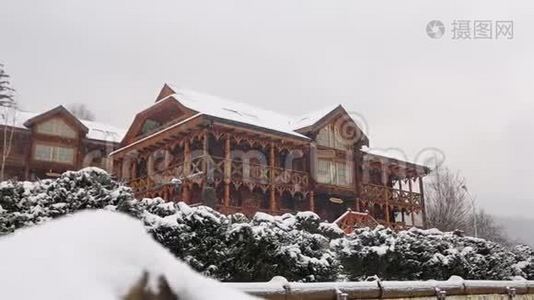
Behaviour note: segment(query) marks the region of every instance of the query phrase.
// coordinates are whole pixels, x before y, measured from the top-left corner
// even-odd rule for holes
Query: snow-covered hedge
[[[534,252],[530,247],[520,246],[510,249],[489,241],[462,236],[458,233],[443,233],[436,230],[422,230],[414,229],[397,233],[385,228],[362,229],[346,237],[336,225],[322,222],[316,214],[309,212],[276,216],[258,213],[250,220],[241,214],[225,216],[205,206],[191,207],[183,203],[171,203],[158,199],[135,200],[129,188],[120,185],[102,170],[92,168],[76,172],[67,172],[57,179],[33,183],[21,182],[1,182],[0,187],[0,234],[6,234],[22,227],[38,224],[53,218],[83,209],[105,209],[125,212],[142,220],[148,232],[172,253],[203,274],[225,281],[266,281],[277,275],[286,277],[289,281],[330,281],[343,279],[362,280],[375,275],[383,279],[397,280],[447,279],[454,274],[467,279],[508,279],[518,276],[534,280]]]

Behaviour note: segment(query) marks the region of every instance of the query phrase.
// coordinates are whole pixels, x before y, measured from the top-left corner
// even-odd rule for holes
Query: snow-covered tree
[[[0,179],[2,182],[5,178],[5,169],[6,161],[11,152],[16,120],[16,108],[17,106],[14,97],[14,89],[10,87],[9,76],[4,70],[4,66],[0,63],[0,123],[3,127],[1,132],[2,136],[2,146],[0,166]]]
[[[458,173],[456,173],[445,167],[441,166],[436,168],[433,172],[431,177],[426,186],[426,202],[427,226],[431,228],[437,228],[443,231],[466,230],[470,223],[472,208],[467,198],[469,194],[461,187],[465,186],[465,179]]]

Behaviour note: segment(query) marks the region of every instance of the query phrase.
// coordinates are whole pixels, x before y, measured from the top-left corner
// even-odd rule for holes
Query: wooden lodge
[[[354,227],[361,223],[382,224],[397,229],[415,226],[423,227],[425,218],[422,178],[431,171],[425,167],[374,153],[367,148],[370,140],[341,105],[320,112],[293,118],[256,107],[190,91],[176,89],[166,84],[158,95],[155,103],[137,115],[117,150],[111,154],[115,174],[131,186],[138,197],[161,197],[169,201],[183,201],[191,205],[203,204],[211,206],[224,213],[241,212],[249,216],[259,211],[277,215],[289,212],[309,210],[315,212],[325,220],[334,221],[344,214],[349,216],[342,220],[342,228]],[[357,214],[345,214],[349,209]]]
[[[112,162],[108,157],[109,153],[116,149],[124,134],[121,130],[105,124],[79,119],[62,105],[42,113],[35,113],[23,111],[12,108],[5,108],[1,116],[0,136],[1,140],[0,151],[3,161],[5,157],[3,180],[9,179],[22,180],[35,180],[58,177],[62,173],[69,170],[77,170],[88,166],[98,167],[110,171],[112,170]]]

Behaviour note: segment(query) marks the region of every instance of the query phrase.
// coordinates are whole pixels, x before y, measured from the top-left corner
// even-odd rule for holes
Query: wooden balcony
[[[405,230],[415,226],[419,227],[423,227],[424,221],[420,225],[416,220],[416,215],[423,212],[423,199],[422,194],[416,192],[403,190],[380,185],[368,184],[363,184],[359,200],[360,210],[369,212],[376,220],[380,224],[395,230]]]
[[[209,156],[201,156],[188,161],[183,161],[168,167],[161,171],[153,172],[149,175],[133,179],[127,182],[137,196],[147,196],[152,192],[172,184],[173,179],[179,179],[187,184],[192,183],[196,183],[200,184],[207,182],[216,186],[222,183],[228,182],[239,186],[244,185],[251,189],[258,187],[265,190],[269,187],[274,186],[279,193],[289,189],[292,193],[299,192],[306,194],[309,190],[310,186],[308,173],[304,172],[276,167],[271,167],[264,164],[258,164],[236,160],[226,160],[225,158]]]
[[[387,203],[390,206],[401,208],[416,208],[420,209],[422,201],[422,195],[419,193],[407,191],[380,185],[370,184],[362,184],[362,190],[360,196],[361,201],[370,203],[385,204]]]
[[[261,208],[254,206],[249,207],[245,206],[229,206],[225,207],[224,205],[220,205],[216,207],[217,211],[218,211],[226,215],[228,215],[236,213],[241,213],[248,217],[252,217],[257,212],[263,212],[272,215],[282,215],[286,213],[294,213],[295,211],[287,209],[270,210],[268,209]]]

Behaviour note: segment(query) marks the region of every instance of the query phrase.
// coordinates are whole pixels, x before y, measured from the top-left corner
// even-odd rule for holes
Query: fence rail
[[[292,283],[281,280],[274,280],[266,283],[225,283],[225,285],[262,298],[271,300],[294,299],[318,300],[363,299],[397,299],[416,298],[437,299],[441,300],[452,295],[456,299],[534,299],[534,281],[477,281],[461,280],[439,281],[405,281],[401,282],[393,281],[349,282],[301,283]]]

